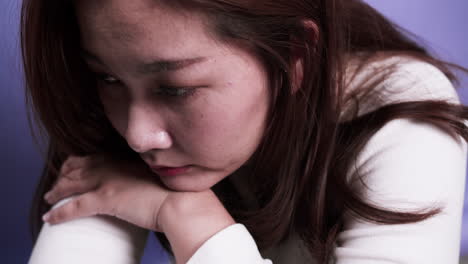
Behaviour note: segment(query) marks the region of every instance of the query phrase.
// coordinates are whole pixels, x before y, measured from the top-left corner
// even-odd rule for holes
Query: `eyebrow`
[[[136,69],[138,73],[143,74],[147,74],[162,73],[176,71],[207,60],[207,57],[193,57],[195,58],[175,59],[168,59],[156,60],[149,63],[144,63],[137,65]],[[95,62],[104,66],[105,65],[100,58],[88,50],[82,49],[81,53],[84,58]]]

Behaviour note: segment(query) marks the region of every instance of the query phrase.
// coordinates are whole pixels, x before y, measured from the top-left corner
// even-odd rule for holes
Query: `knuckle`
[[[116,192],[114,188],[106,187],[108,188],[101,188],[100,193],[101,196],[105,198],[109,198],[114,196]]]
[[[71,168],[72,159],[70,155],[62,164],[61,168],[60,169],[60,174],[64,174],[68,172]]]
[[[81,198],[78,198],[73,200],[70,206],[70,211],[75,212],[80,211],[83,207],[83,202]]]
[[[82,159],[82,157],[73,155],[69,155],[62,164],[61,168],[60,169],[60,175],[64,175],[69,173],[81,167]]]
[[[54,209],[50,214],[50,215],[49,219],[54,222],[59,221],[60,221],[66,217],[66,214],[63,209]]]
[[[46,201],[50,203],[54,203],[56,201],[69,194],[71,190],[70,186],[65,184],[62,182],[57,182],[50,191],[46,194],[45,199]]]
[[[55,183],[53,187],[54,189],[57,188],[61,188],[61,185],[62,187],[65,183],[66,179],[63,177],[62,177],[58,179]]]
[[[48,192],[45,196],[45,200],[50,204],[53,204],[61,195],[61,194],[60,190],[54,187],[53,191]]]
[[[49,221],[52,223],[67,221],[87,214],[86,210],[93,209],[86,205],[90,204],[86,201],[88,200],[86,196],[81,196],[76,198],[57,208],[53,209],[49,212]],[[96,206],[91,206],[94,207]]]
[[[80,201],[79,200],[81,199],[75,199],[57,209],[54,215],[54,220],[67,220],[78,212],[82,206]]]
[[[65,176],[62,178],[66,178],[68,180],[72,181],[76,181],[82,179],[84,175],[84,171],[82,168],[78,168],[74,170],[62,176]]]
[[[112,216],[117,216],[117,210],[116,206],[110,206],[108,210],[108,214]]]
[[[48,196],[47,201],[51,202],[49,203],[54,203],[61,195],[60,191],[56,190],[52,193],[48,195],[50,196]]]
[[[55,211],[52,211],[48,212],[48,221],[51,223],[55,223],[53,222],[57,221],[57,219],[55,215]]]

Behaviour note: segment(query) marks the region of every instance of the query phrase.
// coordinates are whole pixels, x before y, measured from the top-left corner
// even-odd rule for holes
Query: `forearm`
[[[186,263],[190,258],[201,245],[211,237],[225,228],[235,223],[233,219],[213,192],[210,190],[205,192],[193,193],[180,193],[176,195],[171,195],[164,204],[159,216],[159,221],[160,227],[170,242],[172,250],[175,256],[177,263]]]
[[[120,219],[105,215],[94,215],[96,216],[87,217],[52,225],[46,222],[43,226],[33,249],[28,264],[61,264],[65,263],[72,264],[122,263],[135,264],[140,263],[141,257],[143,253],[148,234],[148,230],[138,227]],[[56,203],[52,208],[56,208],[70,201],[75,196],[71,196],[63,199]]]

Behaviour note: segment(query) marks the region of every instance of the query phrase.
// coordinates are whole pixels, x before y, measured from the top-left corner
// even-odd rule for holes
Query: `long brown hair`
[[[449,67],[454,65],[437,60],[407,36],[402,30],[361,0],[189,0],[167,1],[158,0],[163,4],[176,8],[201,12],[211,20],[210,26],[218,38],[252,49],[262,61],[269,74],[271,90],[271,105],[264,137],[256,152],[251,158],[253,184],[260,208],[252,211],[244,210],[234,202],[226,202],[226,206],[236,220],[245,224],[253,235],[261,249],[280,243],[292,231],[297,232],[307,245],[312,255],[322,263],[328,262],[338,232],[342,229],[343,212],[347,209],[360,217],[377,223],[390,224],[418,222],[439,213],[442,208],[430,208],[411,213],[389,211],[366,202],[346,181],[346,173],[365,144],[376,131],[389,121],[398,118],[416,118],[436,125],[454,136],[460,135],[468,141],[468,132],[463,122],[468,116],[468,108],[438,100],[389,104],[369,113],[341,121],[340,114],[353,97],[345,96],[345,68],[348,55],[355,55],[359,62],[358,71],[373,61],[397,55],[409,56],[436,66],[451,80],[456,81]],[[128,158],[138,158],[108,122],[94,88],[94,81],[79,55],[80,37],[72,2],[60,0],[25,0],[23,4],[21,35],[28,103],[48,140],[47,160],[31,206],[31,232],[35,241],[42,224],[40,217],[49,207],[42,198],[57,176],[57,170],[69,154],[82,155],[103,152]],[[301,86],[296,93],[292,92],[292,76],[294,69],[291,62],[296,59],[302,60],[304,76]],[[388,76],[383,74],[380,79],[364,86],[359,90],[362,99]],[[312,31],[303,25],[305,20],[312,21],[317,25],[317,31]],[[223,188],[216,185],[217,193],[223,199]]]

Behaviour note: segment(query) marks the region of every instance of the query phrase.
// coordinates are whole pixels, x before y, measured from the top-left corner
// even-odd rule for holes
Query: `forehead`
[[[141,52],[152,51],[163,54],[169,54],[178,48],[180,53],[185,49],[189,48],[193,51],[204,47],[213,40],[208,34],[205,21],[201,15],[193,12],[179,11],[166,7],[154,0],[81,0],[76,0],[75,5],[82,38],[82,45],[86,49],[99,52],[108,50],[124,48],[129,51]]]

